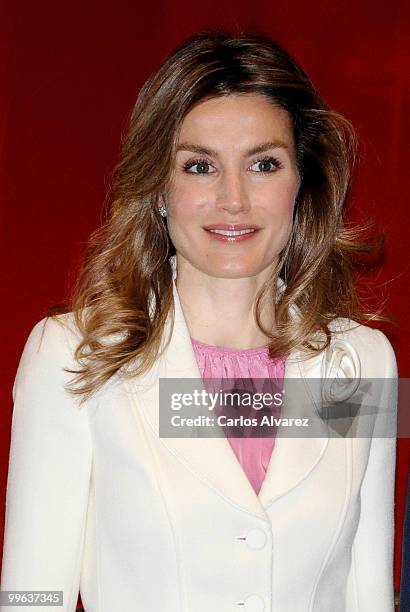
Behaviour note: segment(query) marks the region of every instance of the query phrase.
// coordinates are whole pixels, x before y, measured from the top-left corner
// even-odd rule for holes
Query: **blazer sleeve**
[[[381,437],[373,437],[371,441],[368,462],[362,483],[360,499],[361,503],[360,518],[352,549],[352,562],[347,591],[347,612],[394,612],[393,562],[394,546],[394,506],[397,417],[397,365],[393,348],[384,334],[378,330],[372,330],[377,334],[382,347],[381,356],[383,367],[383,378],[393,379],[392,383],[387,383],[383,388],[380,401],[380,419],[389,419],[389,423],[376,428],[380,435],[381,431],[389,432],[389,436]]]
[[[1,584],[2,590],[46,590],[63,591],[63,607],[45,606],[36,609],[67,612],[75,612],[78,595],[92,459],[92,447],[85,403],[80,407],[78,397],[74,398],[63,388],[73,375],[64,371],[63,367],[73,367],[73,333],[51,318],[44,318],[33,327],[24,347],[13,386],[13,411],[6,500],[5,528]]]

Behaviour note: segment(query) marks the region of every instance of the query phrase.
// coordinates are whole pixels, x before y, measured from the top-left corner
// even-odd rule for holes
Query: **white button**
[[[246,612],[262,612],[265,608],[264,600],[259,596],[257,595],[252,595],[248,597],[245,600],[244,604],[245,604],[244,608]]]
[[[246,542],[249,547],[253,549],[260,549],[264,547],[267,541],[267,537],[264,531],[260,529],[253,529],[246,535]]]

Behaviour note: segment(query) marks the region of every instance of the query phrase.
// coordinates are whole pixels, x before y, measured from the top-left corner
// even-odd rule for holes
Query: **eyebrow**
[[[280,140],[276,140],[272,141],[268,141],[261,143],[250,149],[246,152],[246,155],[249,156],[260,153],[262,153],[270,149],[278,148],[282,148],[289,149],[289,146],[284,142]],[[188,151],[210,156],[218,157],[218,152],[211,148],[206,147],[191,143],[182,143],[178,145],[176,151]]]

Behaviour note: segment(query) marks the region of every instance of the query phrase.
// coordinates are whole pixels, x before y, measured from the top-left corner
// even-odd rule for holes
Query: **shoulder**
[[[53,350],[61,353],[69,351],[80,341],[80,334],[75,322],[72,312],[55,316],[47,316],[35,323],[28,335],[24,349],[30,349],[37,353]]]
[[[73,367],[75,350],[80,340],[80,333],[76,327],[73,314],[68,313],[52,317],[47,316],[35,323],[28,334],[21,354],[16,378],[23,379],[28,376],[43,379],[55,375],[64,368]]]
[[[385,334],[381,331],[359,323],[353,320],[345,318],[337,318],[330,323],[329,328],[332,333],[332,343],[337,345],[337,340],[344,342],[356,352],[365,368],[367,377],[381,378],[388,377],[397,377],[397,363],[395,354],[391,343]]]

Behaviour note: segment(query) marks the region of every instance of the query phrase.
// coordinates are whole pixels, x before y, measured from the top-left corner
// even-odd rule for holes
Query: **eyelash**
[[[190,168],[198,164],[211,165],[210,161],[204,158],[197,158],[186,161],[183,165],[183,170],[189,174],[196,174],[201,175],[212,174],[207,172],[189,172]],[[271,162],[276,170],[283,167],[281,163],[278,159],[271,156],[265,156],[267,157],[260,158],[254,161],[251,165],[262,162]],[[262,171],[256,173],[258,174],[271,174],[275,172],[275,169],[270,171]]]

